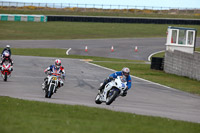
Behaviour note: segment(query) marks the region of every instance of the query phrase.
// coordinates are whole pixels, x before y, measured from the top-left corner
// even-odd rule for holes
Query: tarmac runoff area
[[[44,69],[54,62],[55,58],[42,57],[22,56],[12,56],[15,63],[14,66],[14,70],[11,77],[8,80],[8,82],[4,82],[2,78],[0,80],[0,96],[8,96],[23,99],[40,101],[63,104],[78,105],[83,105],[87,106],[94,107],[104,108],[117,111],[127,112],[145,115],[156,116],[164,117],[173,119],[193,122],[200,123],[200,97],[198,96],[167,87],[148,81],[132,76],[132,87],[129,91],[127,97],[120,97],[115,100],[110,106],[103,104],[99,105],[95,104],[95,97],[98,91],[99,85],[109,74],[115,72],[112,70],[77,59],[62,59],[62,64],[65,68],[66,72],[66,79],[64,82],[65,85],[57,91],[57,93],[53,95],[51,99],[44,98],[44,93],[41,88],[41,85],[45,76],[44,72],[43,74]]]

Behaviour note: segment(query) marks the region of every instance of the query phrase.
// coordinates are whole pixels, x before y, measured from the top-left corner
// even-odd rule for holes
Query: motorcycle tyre
[[[53,90],[55,85],[53,83],[50,87],[50,91],[48,91],[48,93],[47,97],[50,98],[51,98],[51,97],[53,94]]]
[[[4,81],[7,81],[7,72],[5,72],[4,79]]]
[[[119,94],[119,91],[117,91],[115,90],[113,91],[113,94],[110,99],[107,101],[107,99],[106,99],[106,105],[110,105],[114,101]],[[108,94],[109,94],[109,93]],[[108,97],[107,98],[108,98]]]
[[[100,98],[100,94],[98,93],[95,99],[95,103],[97,104],[101,104],[102,102],[98,99]]]

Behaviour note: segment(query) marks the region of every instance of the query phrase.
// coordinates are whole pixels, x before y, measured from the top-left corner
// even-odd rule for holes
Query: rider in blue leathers
[[[130,73],[130,69],[126,67],[125,67],[121,70],[123,71],[119,71],[109,75],[109,77],[105,79],[103,85],[98,89],[102,92],[106,84],[110,82],[112,80],[116,78],[118,77],[116,76],[125,76],[126,77],[127,87],[123,93],[122,97],[123,96],[126,96],[127,95],[127,91],[131,88],[131,78],[129,74]]]
[[[60,79],[65,79],[65,71],[63,66],[61,66],[61,60],[60,59],[56,59],[55,61],[55,65],[51,65],[43,71],[48,75],[52,73],[56,75],[60,75],[62,77],[57,80],[59,80],[58,85],[56,88],[56,90],[64,85],[63,81]],[[44,83],[42,85],[42,89],[45,90],[47,86],[48,77],[47,79],[47,76],[44,80]]]

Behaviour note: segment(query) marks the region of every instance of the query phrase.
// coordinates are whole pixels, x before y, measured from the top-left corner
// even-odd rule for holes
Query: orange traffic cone
[[[85,47],[85,52],[89,51],[88,50],[88,47],[86,45]]]
[[[135,52],[138,52],[138,49],[136,45],[135,48]]]
[[[112,45],[111,50],[111,52],[114,52],[114,47]]]

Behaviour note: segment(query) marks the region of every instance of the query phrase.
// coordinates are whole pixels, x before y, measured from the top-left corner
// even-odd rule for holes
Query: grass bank
[[[120,10],[116,11],[96,11],[93,10],[89,11],[78,11],[75,9],[74,11],[56,10],[51,9],[41,10],[35,10],[21,9],[23,10],[17,9],[0,9],[0,12],[3,14],[31,14],[48,15],[74,15],[91,16],[107,16],[124,17],[146,17],[163,18],[179,18],[196,19],[200,19],[200,14],[186,14],[188,15],[173,14],[161,13],[163,14],[157,13],[145,13],[144,9],[143,11],[142,9],[140,13],[131,12],[123,11],[120,12]]]
[[[128,132],[147,133],[196,133],[200,131],[200,124],[173,120],[164,118],[145,116],[137,115],[129,113],[125,113],[112,111],[104,109],[81,106],[64,105],[31,101],[20,100],[18,99],[6,97],[0,97],[0,107],[1,105],[0,114],[1,114],[0,121],[0,131],[3,133],[12,133],[10,132],[19,133],[25,133],[30,132],[37,133],[35,132],[46,133],[94,133],[124,133]]]
[[[10,22],[0,21],[0,31],[4,31],[0,33],[0,40],[28,40],[28,39],[32,40],[59,39],[83,39],[106,38],[136,38],[140,37],[141,38],[146,37],[144,38],[155,37],[166,37],[166,32],[167,28],[169,25],[163,24],[133,24],[111,23],[98,23],[76,22],[49,22],[45,23],[41,22]],[[194,25],[181,25],[181,27],[185,27],[196,28],[200,32],[200,26]],[[180,28],[180,25],[171,25],[172,26],[179,26]],[[197,36],[200,36],[199,32]]]
[[[65,54],[66,50],[67,49],[27,49],[16,48],[12,49],[13,54],[18,55],[40,56],[51,57],[67,58],[86,59],[92,59],[94,62],[92,62],[92,63],[107,67],[115,70],[118,71],[122,69],[125,65],[131,69],[131,74],[135,76],[149,80],[158,83],[174,88],[191,93],[200,95],[200,90],[199,85],[200,87],[200,82],[196,80],[193,80],[188,78],[166,73],[162,71],[154,70],[150,69],[150,65],[148,64],[140,64],[145,62],[143,61],[128,60],[122,59],[118,59],[99,57],[90,56],[72,55],[68,56]],[[95,62],[96,61],[105,61],[103,62]],[[1,52],[2,48],[0,48]],[[107,61],[109,62],[104,62]]]

